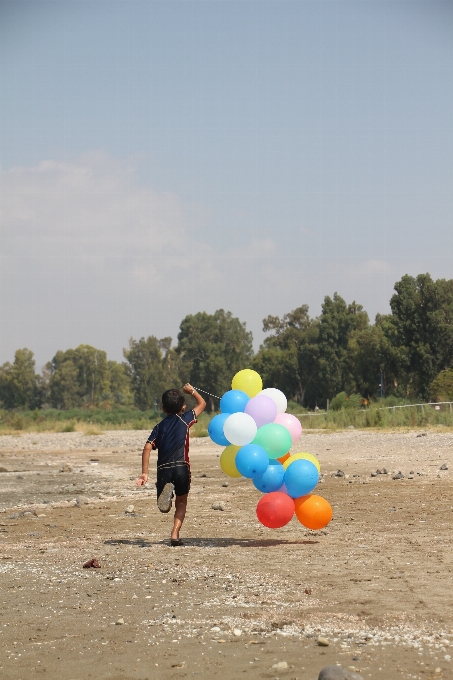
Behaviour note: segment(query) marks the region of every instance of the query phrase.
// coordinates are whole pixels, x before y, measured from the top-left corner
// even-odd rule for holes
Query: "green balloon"
[[[292,443],[292,439],[288,430],[282,425],[275,423],[270,423],[260,427],[252,444],[256,444],[264,448],[271,459],[276,459],[281,457],[287,453],[291,447]]]

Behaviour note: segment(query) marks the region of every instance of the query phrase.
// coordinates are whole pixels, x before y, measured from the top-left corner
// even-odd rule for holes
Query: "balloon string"
[[[213,397],[220,400],[221,398],[216,395],[214,395],[206,391],[199,388],[197,388],[194,386],[193,386],[196,391],[201,392],[208,395],[209,396]]]

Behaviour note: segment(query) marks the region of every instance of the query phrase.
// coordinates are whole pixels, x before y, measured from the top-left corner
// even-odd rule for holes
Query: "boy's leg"
[[[179,541],[179,533],[185,517],[187,505],[188,493],[180,496],[176,496],[175,503],[175,507],[174,522],[173,529],[171,533],[171,541]]]

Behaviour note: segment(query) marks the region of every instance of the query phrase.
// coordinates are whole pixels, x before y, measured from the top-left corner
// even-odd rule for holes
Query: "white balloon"
[[[287,408],[287,401],[286,397],[283,392],[275,388],[267,388],[263,390],[258,394],[263,394],[269,397],[276,403],[277,407],[277,413],[285,413]]]
[[[237,446],[243,446],[252,442],[257,434],[257,426],[253,418],[247,414],[242,412],[238,412],[230,415],[224,422],[224,434],[228,441]]]

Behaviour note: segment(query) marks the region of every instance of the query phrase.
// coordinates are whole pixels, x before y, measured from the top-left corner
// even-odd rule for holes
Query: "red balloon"
[[[289,523],[293,516],[295,511],[295,507],[294,500],[284,492],[276,491],[264,495],[257,504],[256,513],[259,521],[265,526],[269,528],[279,528],[284,526]]]

